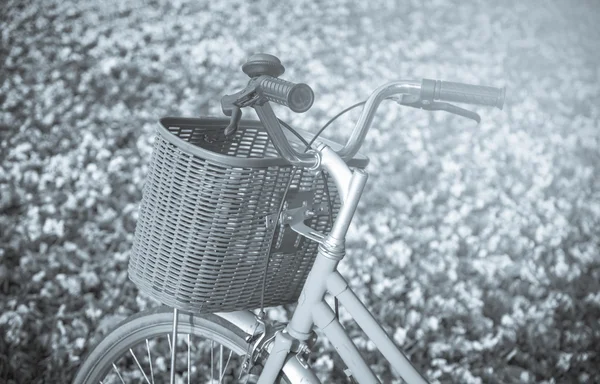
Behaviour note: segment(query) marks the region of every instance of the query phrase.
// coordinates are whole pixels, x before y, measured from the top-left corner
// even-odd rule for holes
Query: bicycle
[[[320,383],[308,362],[316,339],[315,326],[327,337],[347,367],[346,373],[360,384],[379,382],[338,320],[338,300],[406,383],[427,383],[360,301],[336,268],[345,253],[345,238],[367,179],[368,158],[358,153],[378,106],[385,99],[394,99],[398,104],[428,110],[442,110],[480,121],[479,114],[454,106],[451,101],[503,108],[505,89],[432,80],[391,82],[376,89],[365,102],[354,105],[333,118],[308,143],[304,138],[308,133],[294,129],[277,118],[269,102],[280,104],[298,113],[306,112],[313,104],[314,94],[309,85],[292,83],[279,78],[285,70],[278,57],[256,53],[241,68],[251,78],[245,88],[220,100],[226,118],[162,118],[157,136],[142,199],[129,268],[129,276],[140,289],[166,306],[134,314],[107,335],[90,353],[76,375],[74,383],[106,383],[113,379],[124,383],[129,379],[145,382],[219,382],[234,380],[263,384],[278,382]],[[317,137],[336,118],[349,109],[365,104],[347,143],[343,146]],[[263,308],[296,302],[296,308],[288,324],[268,321]],[[241,120],[244,107],[253,107],[261,121]],[[327,293],[335,299],[335,312],[325,300]],[[152,357],[151,347],[168,356]],[[192,336],[207,339],[192,343]],[[249,310],[261,308],[257,316]],[[192,363],[192,351],[199,362]]]

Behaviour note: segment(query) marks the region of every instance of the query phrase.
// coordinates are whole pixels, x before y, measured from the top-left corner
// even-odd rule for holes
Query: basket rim
[[[288,166],[292,165],[282,157],[254,158],[242,158],[213,152],[190,143],[178,137],[167,129],[168,126],[189,127],[194,127],[210,125],[222,125],[224,129],[230,122],[229,118],[212,117],[207,117],[194,118],[178,117],[164,117],[159,120],[160,124],[157,127],[157,133],[163,138],[183,151],[208,160],[230,166],[239,167],[255,167]],[[359,152],[351,159],[347,162],[348,166],[359,168],[365,168],[369,162],[369,158]],[[241,127],[254,128],[260,128],[264,129],[262,124],[259,120],[242,119],[239,123]],[[340,150],[343,146],[333,141],[320,137],[319,140],[336,151]],[[314,134],[302,129],[296,128],[294,129],[304,137],[309,137]]]

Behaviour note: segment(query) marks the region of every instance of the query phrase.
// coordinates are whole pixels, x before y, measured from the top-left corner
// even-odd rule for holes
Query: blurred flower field
[[[389,333],[433,383],[600,383],[600,49],[600,5],[593,1],[403,1],[364,2],[345,0],[319,1],[299,0],[285,6],[273,0],[227,2],[142,0],[116,1],[6,0],[0,10],[0,383],[69,383],[88,348],[120,320],[155,303],[138,293],[125,272],[157,119],[164,116],[220,115],[219,98],[245,84],[240,66],[252,52],[269,52],[281,58],[286,68],[285,79],[311,84],[317,97],[312,110],[300,116],[278,107],[275,112],[293,126],[316,132],[334,113],[366,97],[376,87],[390,80],[430,78],[507,87],[505,110],[471,107],[483,116],[480,124],[451,115],[401,108],[394,103],[383,104],[361,151],[371,158],[369,182],[349,237],[348,254],[340,269]],[[398,379],[352,323],[344,323],[376,373],[387,383]],[[326,382],[345,382],[342,364],[332,356],[332,347],[324,343],[316,366]],[[330,127],[324,136],[340,141],[345,140],[359,112],[353,111]],[[285,309],[275,309],[272,316],[285,316]]]

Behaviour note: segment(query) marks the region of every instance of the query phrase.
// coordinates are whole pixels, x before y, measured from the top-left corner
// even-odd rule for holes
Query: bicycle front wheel
[[[149,384],[170,382],[170,364],[171,348],[176,347],[176,383],[252,383],[258,379],[258,372],[248,374],[242,371],[242,364],[248,349],[248,344],[245,340],[246,334],[241,330],[225,320],[215,315],[196,315],[185,313],[179,313],[177,342],[173,345],[171,338],[173,323],[173,309],[161,307],[139,313],[127,319],[105,337],[90,353],[80,368],[74,380],[74,384],[107,383],[145,383]],[[279,382],[284,383],[290,382],[282,372]]]

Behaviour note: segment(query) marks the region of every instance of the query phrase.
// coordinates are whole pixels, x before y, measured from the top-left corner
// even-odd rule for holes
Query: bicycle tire
[[[114,361],[125,354],[130,348],[151,337],[157,337],[161,335],[169,334],[172,330],[173,310],[167,307],[159,307],[138,313],[126,319],[104,337],[90,352],[79,369],[73,382],[75,384],[99,383],[110,370]],[[240,329],[218,316],[211,314],[195,315],[188,313],[179,313],[178,333],[186,333],[191,335],[204,337],[217,342],[240,355],[245,354],[248,348],[248,344],[245,340],[246,334]],[[294,384],[282,371],[279,377],[279,382]]]

